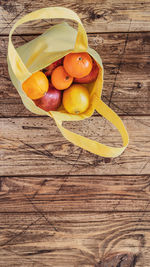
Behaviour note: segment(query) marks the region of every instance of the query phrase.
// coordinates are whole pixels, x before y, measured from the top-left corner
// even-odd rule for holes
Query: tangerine
[[[43,72],[39,71],[34,73],[22,84],[22,87],[24,91],[27,95],[30,98],[34,100],[42,97],[48,90],[49,86],[49,82],[46,76]]]
[[[53,85],[56,89],[63,90],[67,88],[71,85],[73,81],[73,77],[70,76],[65,70],[63,66],[58,66],[60,67],[55,68],[52,73],[51,77],[51,81]]]
[[[63,96],[63,104],[65,109],[68,113],[75,114],[80,114],[87,110],[87,109],[89,106],[89,100],[90,96],[88,91],[87,88],[79,84],[74,84],[69,87],[69,88],[64,91]]]
[[[86,52],[83,52],[79,53],[69,53],[69,54],[65,56],[63,64],[65,69],[70,76],[77,78],[81,78],[87,75],[91,72],[92,68],[92,60],[91,56],[87,53]]]
[[[96,80],[99,72],[99,67],[95,60],[93,60],[93,66],[91,71],[87,76],[80,78],[75,78],[74,81],[75,83],[79,83],[84,84],[90,83]]]

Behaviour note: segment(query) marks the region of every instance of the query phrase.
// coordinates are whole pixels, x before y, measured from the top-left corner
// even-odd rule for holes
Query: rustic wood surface
[[[150,164],[150,118],[146,116],[139,117],[125,116],[122,118],[129,132],[130,138],[130,143],[127,150],[123,154],[122,156],[112,159],[104,159],[75,146],[67,141],[58,130],[53,120],[48,117],[28,118],[8,118],[0,119],[2,127],[1,132],[3,136],[1,154],[2,152],[1,167],[0,175],[27,175],[35,175],[39,172],[44,175],[54,175],[73,174],[83,175],[86,173],[88,167],[88,174],[92,175],[97,175],[102,174],[106,175],[113,174],[149,174]],[[86,119],[83,121],[70,123],[70,122],[65,123],[66,127],[74,131],[92,139],[114,146],[121,145],[121,138],[119,134],[111,124],[98,116],[90,118],[90,120]]]
[[[148,31],[150,30],[150,19],[149,15],[150,11],[150,2],[147,0],[128,0],[130,1],[122,0],[108,0],[104,1],[92,0],[76,0],[78,1],[70,0],[65,0],[61,2],[58,0],[49,1],[47,0],[42,1],[38,0],[35,5],[35,1],[23,0],[16,0],[11,1],[1,0],[1,4],[0,13],[1,11],[0,21],[1,25],[0,34],[8,34],[10,29],[15,22],[24,15],[37,9],[42,8],[48,6],[63,6],[71,9],[78,13],[82,20],[87,31],[92,33],[95,32],[127,32],[130,25],[130,30],[135,32]],[[22,34],[22,31],[27,34],[33,34],[40,33],[50,25],[48,19],[43,21],[35,21],[31,23],[27,23],[18,28],[16,33]]]
[[[111,0],[61,1],[55,0],[32,1],[24,0],[20,1],[0,0],[0,124],[1,128],[0,157],[0,266],[5,267],[19,266],[24,267],[40,267],[44,266],[59,267],[150,267],[150,261],[150,103],[150,2],[146,0]],[[103,94],[102,98],[108,105],[120,115],[126,126],[130,137],[130,143],[127,149],[120,157],[112,159],[98,157],[71,144],[62,136],[52,119],[44,116],[38,116],[25,109],[8,75],[6,56],[7,56],[8,34],[13,24],[25,14],[39,8],[58,5],[68,7],[77,12],[81,18],[88,33],[89,45],[101,55],[105,70]],[[79,122],[65,123],[66,127],[93,139],[114,146],[121,145],[121,139],[114,127],[95,112],[92,118]],[[13,38],[16,47],[34,38],[59,20],[50,21],[44,20],[25,24],[18,28]]]

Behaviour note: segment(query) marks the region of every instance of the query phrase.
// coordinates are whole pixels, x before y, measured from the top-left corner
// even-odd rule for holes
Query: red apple
[[[54,111],[58,109],[61,104],[62,96],[62,91],[58,90],[50,84],[49,83],[49,88],[47,92],[43,97],[36,100],[34,100],[34,103],[40,108],[48,112],[49,111]]]
[[[97,65],[96,61],[93,60],[93,66],[91,71],[88,75],[81,78],[74,78],[74,82],[77,83],[84,83],[82,84],[86,83],[84,84],[90,83],[96,80],[98,75],[99,69],[98,65]]]
[[[45,68],[45,72],[44,72],[46,76],[50,76],[53,70],[57,67],[61,65],[63,65],[63,58],[60,59],[54,62]]]

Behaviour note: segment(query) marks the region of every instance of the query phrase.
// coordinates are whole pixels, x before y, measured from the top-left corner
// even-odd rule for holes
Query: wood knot
[[[137,82],[137,87],[139,90],[142,86],[143,85],[139,82]]]
[[[108,255],[98,263],[95,267],[113,267],[111,266],[116,267],[135,267],[135,265],[137,261],[137,256],[131,253],[113,253],[115,254],[110,254]]]
[[[109,158],[104,158],[104,162],[106,163],[110,163],[111,161],[111,159]]]
[[[97,36],[93,38],[93,45],[97,46],[98,45],[103,45],[104,41],[105,40],[101,37]]]
[[[103,16],[99,14],[97,14],[93,11],[90,11],[89,14],[90,20],[94,20],[99,19]]]

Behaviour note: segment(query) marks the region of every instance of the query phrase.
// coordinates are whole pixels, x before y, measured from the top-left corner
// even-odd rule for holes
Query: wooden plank
[[[77,253],[73,251],[77,249],[68,249],[68,251],[60,255],[60,248],[58,253],[55,252],[54,255],[49,256],[45,258],[45,256],[41,256],[38,260],[34,260],[33,258],[24,256],[22,260],[22,254],[21,256],[17,253],[15,253],[7,249],[3,254],[1,262],[2,262],[3,266],[3,267],[7,267],[16,266],[27,267],[25,266],[31,267],[36,265],[36,267],[47,266],[68,267],[82,267],[80,266],[87,267],[91,267],[95,266],[102,267],[112,267],[112,263],[114,264],[113,267],[117,267],[119,263],[120,265],[121,263],[122,267],[135,266],[136,261],[136,255],[133,255],[129,253],[116,253],[112,255],[108,255],[108,257],[99,263],[96,263],[96,261],[90,259],[84,258],[83,260],[83,254],[82,256],[83,251]],[[37,252],[36,253],[40,253],[42,254],[49,253],[52,251],[50,250],[44,250],[44,249]],[[140,260],[136,266],[137,267],[143,266],[140,264],[143,264],[143,260]],[[11,253],[15,254],[17,256],[12,256]],[[8,261],[11,261],[6,263],[6,257]],[[147,260],[148,263],[148,256],[146,256]],[[20,256],[19,260],[18,261],[18,256]],[[93,265],[94,263],[98,265]],[[41,257],[41,261],[39,260]],[[145,265],[145,267],[149,266]]]
[[[40,0],[37,0],[36,3],[25,0],[21,3],[19,0],[13,1],[8,1],[2,0],[0,10],[0,34],[8,34],[13,24],[20,18],[24,15],[40,8],[51,6],[63,6],[71,9],[75,11],[80,17],[85,27],[88,32],[127,32],[128,30],[133,31],[150,31],[150,16],[149,18],[150,10],[150,2],[146,0],[131,0],[127,2],[124,0],[113,0],[99,1],[95,0],[81,1],[76,1],[72,0],[70,1],[66,0],[60,3],[60,1],[56,0],[51,3],[47,0],[44,1],[44,5]],[[44,29],[48,28],[50,23],[48,20],[42,22],[38,21],[32,23],[28,23],[17,29],[17,33],[22,34],[27,33],[25,34],[39,33],[43,32]]]
[[[53,176],[35,177],[1,177],[0,208],[0,213],[5,213],[6,211],[10,213],[31,213],[46,214],[50,212],[79,212],[96,212],[100,213],[103,212],[107,213],[114,212],[142,212],[146,206],[146,212],[150,212],[150,207],[148,206],[150,198],[150,176],[144,176],[89,176],[85,175],[81,176],[57,176]],[[17,204],[21,202],[21,206]]]
[[[136,267],[139,266],[149,267],[150,247],[150,238],[149,223],[150,217],[149,202],[149,191],[150,181],[149,176],[89,176],[68,176],[64,183],[64,177],[1,177],[1,182],[0,213],[1,211],[0,222],[1,235],[0,244],[1,248],[0,253],[0,264],[5,267],[5,262],[6,252],[9,265],[7,266],[12,266],[18,257],[18,266],[32,266],[31,264],[46,266],[65,266],[100,266],[95,264],[106,262],[110,256],[112,264],[112,256],[118,258],[115,254],[125,253],[126,255],[133,254],[137,262]],[[98,203],[98,195],[101,200]],[[105,203],[102,202],[104,197]],[[131,202],[127,203],[130,198]],[[47,198],[46,203],[43,202]],[[107,207],[107,212],[104,207]],[[143,201],[145,197],[145,204]],[[117,267],[117,264],[113,266]]]
[[[149,88],[150,72],[150,66],[149,62],[150,58],[149,53],[150,37],[150,33],[133,33],[129,34],[93,34],[89,35],[89,45],[97,51],[102,57],[105,72],[104,77],[103,100],[113,108],[119,115],[126,114],[133,115],[150,114]],[[25,116],[31,116],[35,115],[27,111],[24,107],[18,94],[10,81],[7,68],[6,56],[8,41],[8,37],[1,37],[0,43],[2,55],[0,59],[0,74],[1,78],[0,89],[1,92],[0,97],[0,117]],[[16,47],[22,44],[26,41],[33,39],[33,36],[22,36],[18,37],[14,37],[14,43]]]
[[[148,267],[149,245],[142,247],[142,240],[140,240],[140,235],[144,237],[149,243],[149,236],[147,226],[144,232],[142,228],[146,225],[147,220],[141,223],[141,224],[136,232],[134,230],[134,224],[136,220],[138,221],[139,217],[133,214],[130,223],[125,215],[123,219],[117,215],[115,221],[113,216],[107,216],[102,214],[98,216],[93,214],[90,218],[88,223],[81,217],[79,213],[74,221],[75,215],[65,216],[61,214],[61,220],[55,217],[56,225],[58,220],[58,223],[60,231],[54,234],[50,231],[46,231],[48,226],[42,219],[29,227],[28,222],[31,224],[31,220],[29,221],[28,217],[24,221],[24,216],[22,216],[22,222],[23,226],[19,223],[16,225],[22,229],[17,229],[11,222],[12,228],[11,230],[5,223],[5,227],[6,231],[3,231],[3,236],[7,235],[7,239],[14,236],[14,240],[8,244],[6,248],[1,249],[1,261],[4,260],[4,256],[8,253],[7,256],[10,260],[14,261],[18,255],[19,261],[22,256],[23,263],[27,262],[36,264],[38,260],[44,267],[48,260],[50,265],[54,260],[54,265],[49,266],[95,266],[94,263],[98,262],[101,258],[102,254],[107,253],[106,245],[109,244],[110,246],[116,242],[115,247],[110,249],[113,251],[127,249],[127,252],[132,251],[138,253],[140,249],[142,253],[137,266],[143,266]],[[67,227],[71,222],[72,217],[74,227],[72,227],[71,231],[66,231],[69,229],[63,229],[62,225],[66,223]],[[30,229],[28,229],[22,233],[25,225]],[[131,246],[127,248],[127,244],[134,244],[134,248]],[[16,224],[18,220],[18,216],[17,215],[15,219]],[[116,240],[124,237],[124,242],[120,240]],[[102,225],[106,220],[106,226]],[[85,219],[89,218],[84,214]],[[15,238],[16,234],[21,235]],[[89,231],[89,228],[93,231],[87,232],[85,231]],[[9,218],[8,214],[5,218]],[[119,229],[120,223],[121,225],[121,229]],[[67,264],[67,256],[69,261]],[[129,218],[132,215],[128,214]],[[11,231],[14,229],[15,233]],[[95,220],[92,219],[93,215]],[[90,227],[87,226],[89,223]],[[142,263],[145,265],[140,265]],[[87,264],[89,265],[82,265]]]
[[[55,224],[57,227],[57,231],[52,230],[48,223],[44,218],[40,218],[36,215],[30,214],[4,214],[0,221],[0,227],[4,230],[1,232],[2,238],[1,243],[0,260],[1,266],[5,266],[7,254],[8,266],[14,266],[16,259],[18,263],[16,266],[39,266],[59,266],[63,267],[84,266],[89,267],[98,266],[97,264],[113,253],[121,252],[126,254],[133,253],[137,258],[136,267],[149,267],[150,246],[149,223],[150,215],[146,214],[141,220],[142,213],[117,213],[107,214],[103,213],[99,214],[95,213],[90,214],[86,213],[67,213],[62,212],[54,215],[53,213],[47,214],[48,219],[55,220]],[[135,266],[133,265],[124,265],[127,266]],[[118,265],[112,265],[116,267]]]
[[[119,253],[125,253],[127,262],[127,255],[131,253],[135,256],[136,267],[149,267],[150,247],[150,236],[149,227],[150,213],[145,213],[141,212],[137,213],[114,213],[100,213],[96,212],[90,213],[71,212],[67,213],[64,212],[58,213],[49,212],[46,216],[47,220],[43,217],[36,214],[29,214],[5,213],[0,218],[1,238],[0,262],[1,266],[53,266],[68,267],[79,266],[91,267],[95,266],[100,267],[110,267],[113,265],[99,265],[102,263],[111,255]],[[54,230],[50,224],[50,223],[54,221],[56,229]],[[135,266],[135,265],[125,265],[121,263],[123,267]],[[112,266],[117,267],[117,264]]]
[[[136,117],[122,117],[130,136],[130,142],[129,146],[121,156],[113,159],[108,159],[99,157],[83,150],[69,142],[61,135],[54,122],[50,117],[42,117],[36,118],[16,118],[0,119],[1,127],[1,163],[0,175],[35,175],[39,174],[46,175],[64,175],[73,174],[84,175],[88,169],[88,174],[94,175],[105,174],[105,175],[122,174],[150,174],[150,163],[149,159],[150,155],[150,144],[149,140],[150,132],[150,117],[146,116]],[[112,125],[99,116],[100,117],[94,117],[78,122],[71,122],[65,123],[65,127],[79,134],[81,134],[90,138],[112,146],[121,146],[121,138],[119,134]]]

